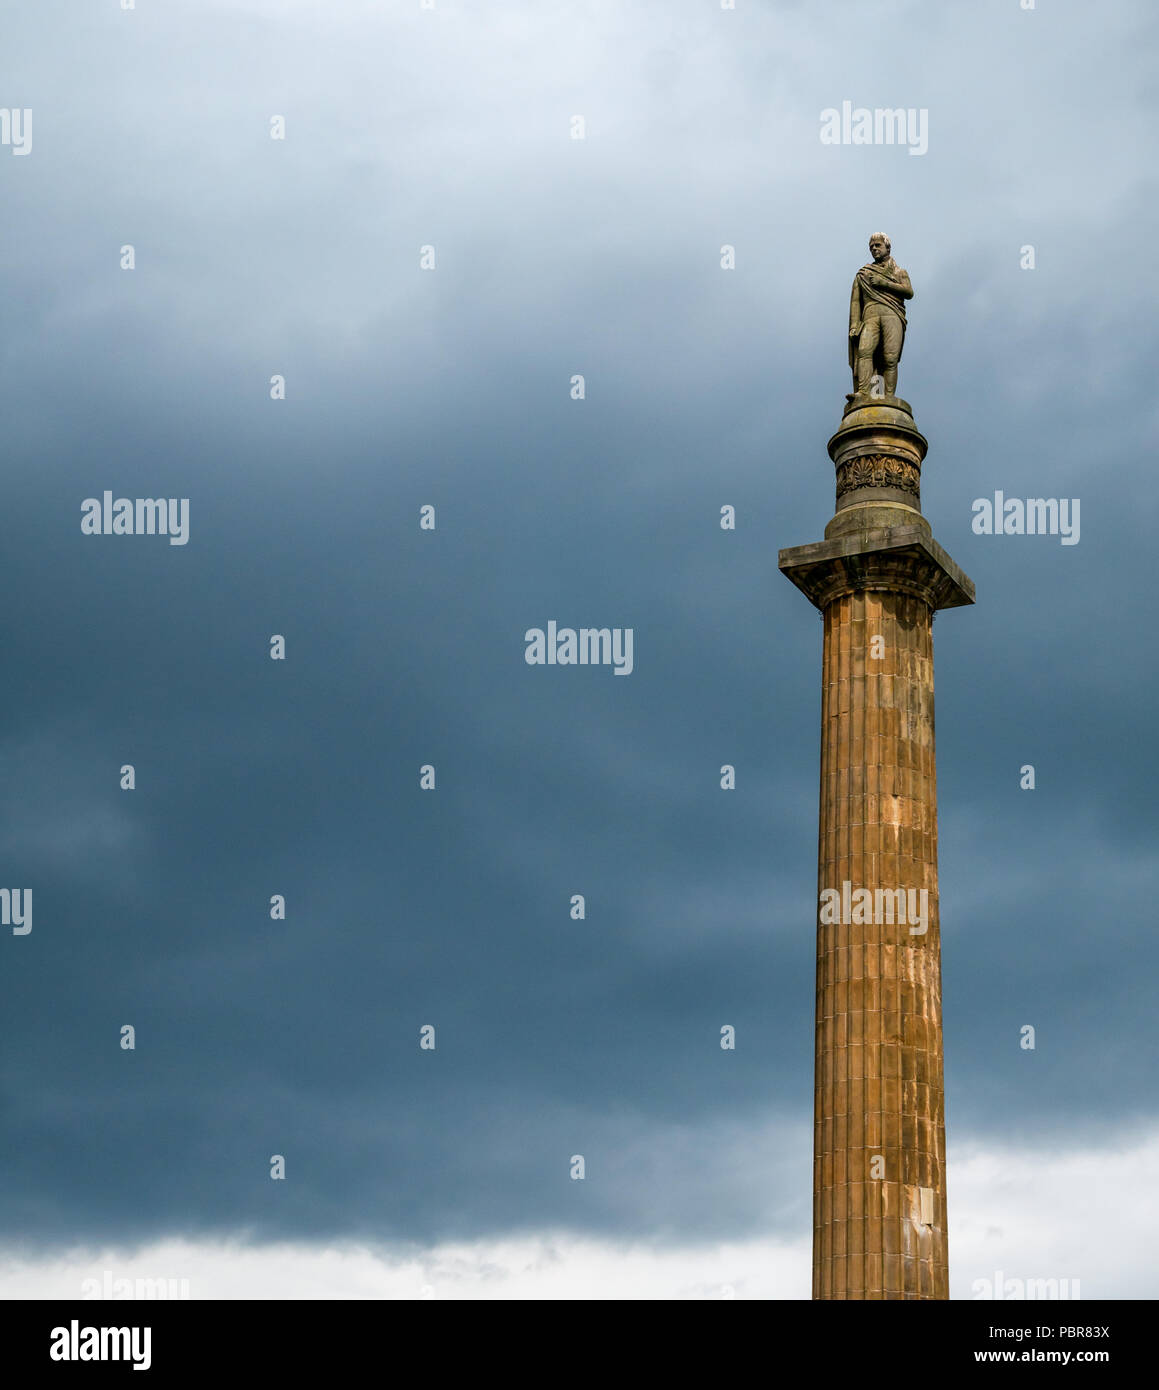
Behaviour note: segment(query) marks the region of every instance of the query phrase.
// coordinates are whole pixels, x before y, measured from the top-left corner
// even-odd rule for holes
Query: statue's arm
[[[870,264],[858,272],[858,280],[864,277],[867,283],[875,287],[887,290],[903,299],[911,299],[914,293],[907,271],[899,268],[892,273]]]
[[[905,270],[899,268],[896,277],[891,277],[890,288],[903,299],[912,299],[914,292],[908,274]]]

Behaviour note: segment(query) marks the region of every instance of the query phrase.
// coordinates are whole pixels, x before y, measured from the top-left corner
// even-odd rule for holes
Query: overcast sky
[[[33,890],[33,931],[0,935],[0,1237],[20,1263],[0,1268],[0,1292],[73,1293],[80,1274],[110,1268],[193,1279],[194,1294],[532,1295],[809,1296],[820,621],[777,569],[777,549],[820,539],[834,502],[827,442],[845,404],[848,289],[872,231],[885,230],[915,289],[898,388],[930,442],[922,500],[936,537],[977,584],[977,604],[935,622],[950,1244],[954,1297],[991,1274],[1081,1278],[1084,1297],[1156,1297],[1159,1088],[1156,1081],[1155,370],[1155,7],[1138,3],[761,3],[751,0],[436,1],[144,0],[40,1],[6,16],[0,106],[32,112],[27,154],[0,145],[4,589],[3,886]],[[634,629],[634,670],[528,666],[523,633],[548,623]],[[971,504],[995,491],[1081,500],[1081,538],[974,535]],[[82,501],[113,496],[189,498],[189,540],[81,534]],[[843,105],[924,110],[929,148],[822,144],[821,111]]]

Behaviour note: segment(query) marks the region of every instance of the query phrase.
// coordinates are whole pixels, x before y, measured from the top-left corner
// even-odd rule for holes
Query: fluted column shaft
[[[814,1299],[948,1298],[948,1281],[932,639],[932,607],[912,593],[875,589],[841,593],[824,604],[818,901],[830,889],[845,900],[818,915],[814,1183]],[[849,898],[860,889],[870,889],[872,907],[863,899],[849,913]],[[885,920],[898,915],[897,889],[905,890],[906,921]],[[925,931],[913,911],[925,889]]]

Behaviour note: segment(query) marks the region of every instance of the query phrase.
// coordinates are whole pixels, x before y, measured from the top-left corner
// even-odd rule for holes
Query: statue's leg
[[[902,326],[900,321],[894,314],[890,314],[882,321],[882,355],[884,364],[883,377],[885,393],[890,396],[896,396],[898,365],[902,343]]]
[[[879,342],[881,325],[878,315],[871,311],[864,318],[858,345],[857,366],[857,394],[869,396],[870,391],[870,379],[874,373],[874,355]]]

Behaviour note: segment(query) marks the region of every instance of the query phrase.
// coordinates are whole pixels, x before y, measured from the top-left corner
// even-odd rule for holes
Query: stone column
[[[779,566],[821,611],[824,619],[818,877],[815,1097],[813,1296],[819,1299],[948,1298],[948,1271],[933,686],[932,622],[935,610],[974,602],[974,586],[935,541],[920,508],[920,472],[927,448],[906,401],[857,397],[828,447],[837,474],[837,509],[822,542],[780,551]]]

